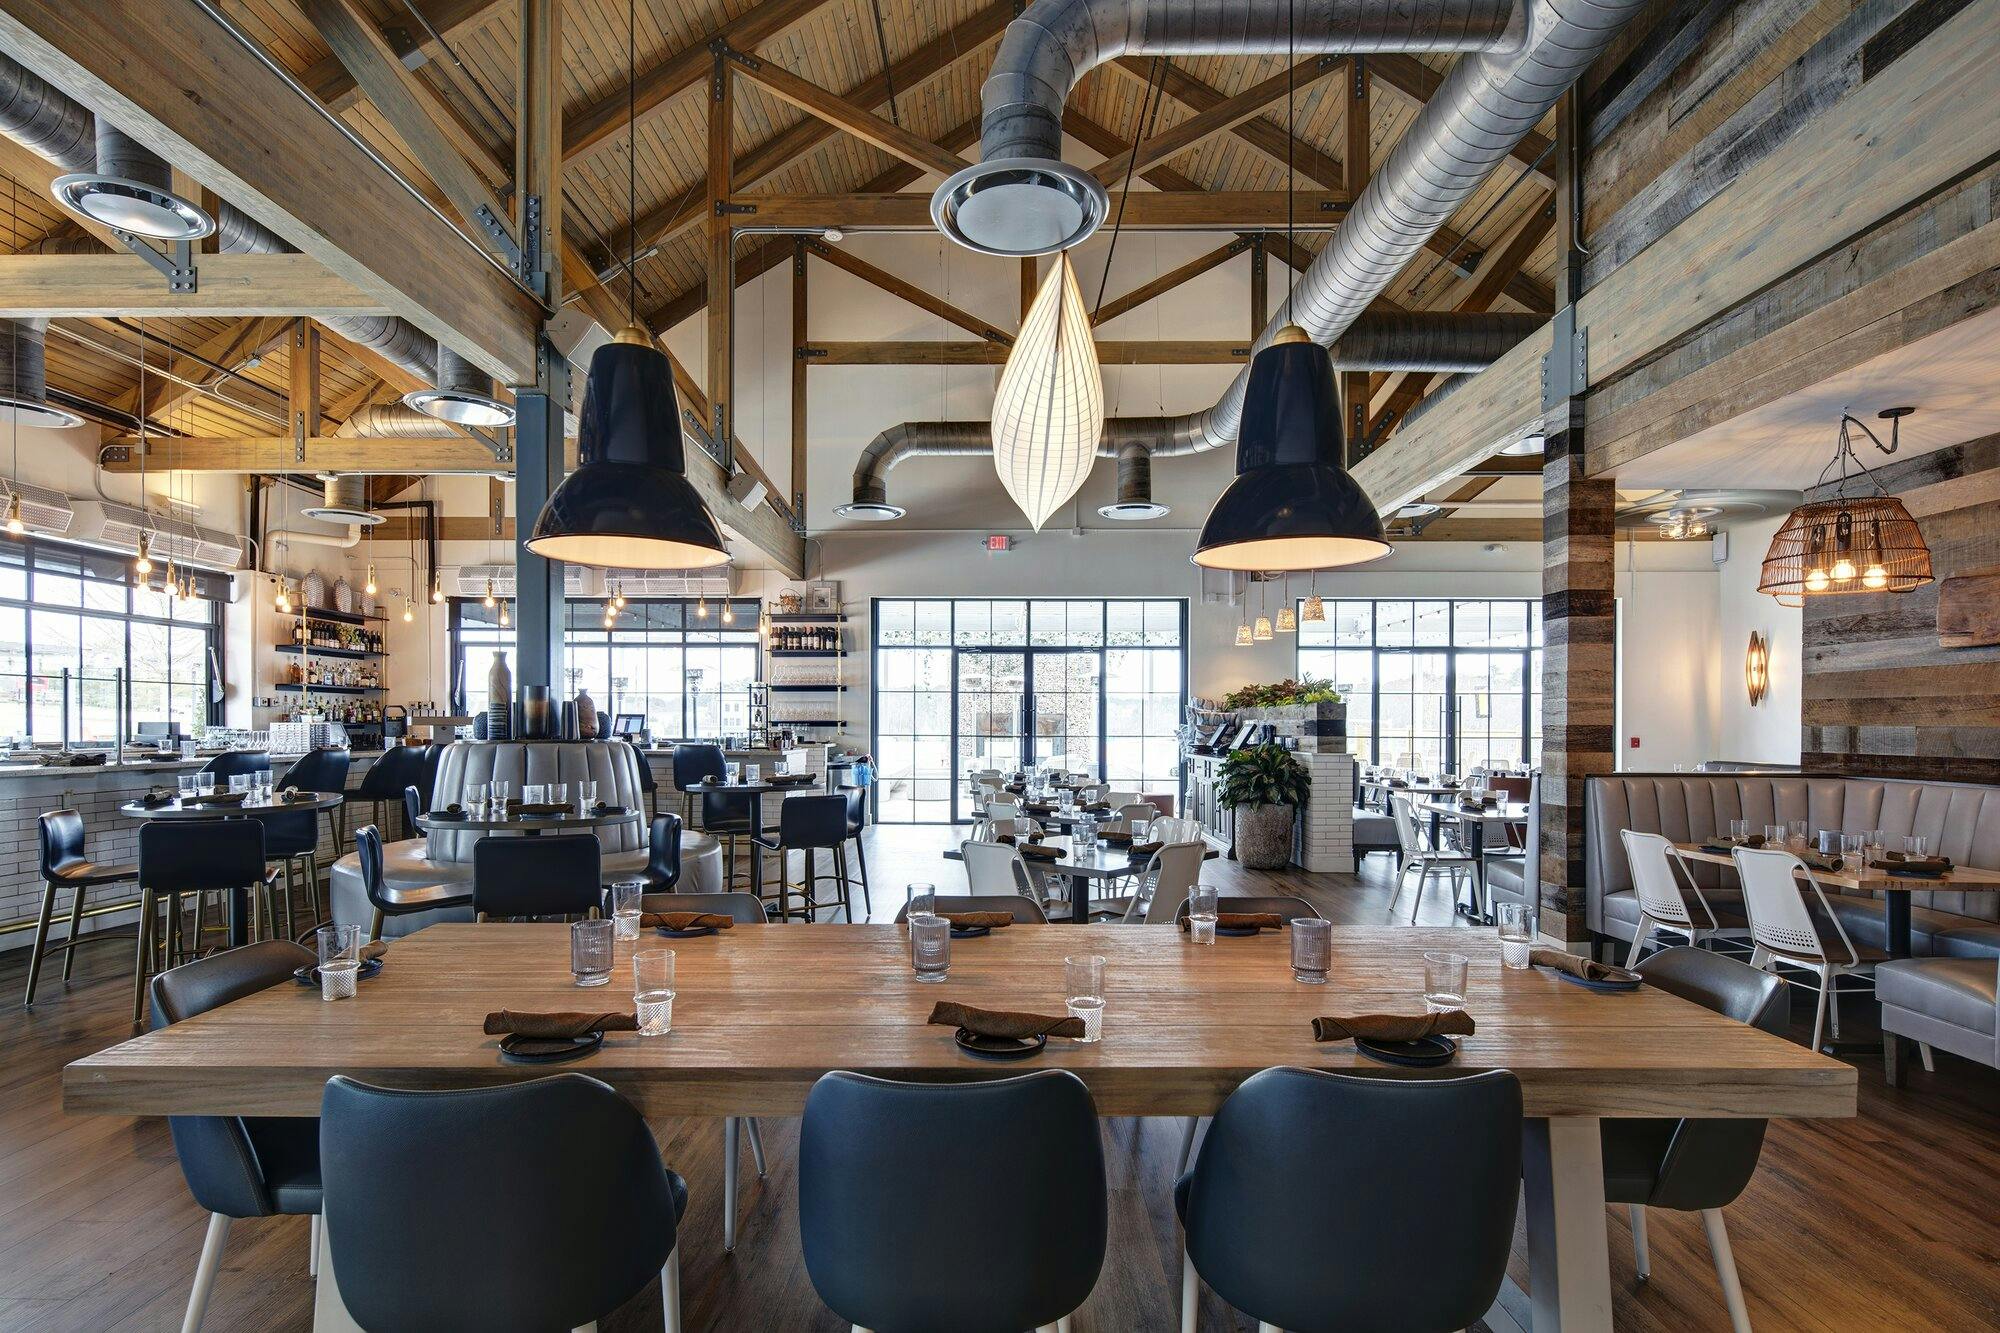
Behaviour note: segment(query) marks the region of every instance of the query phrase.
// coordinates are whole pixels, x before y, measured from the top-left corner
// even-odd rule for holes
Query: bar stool
[[[293,914],[299,878],[305,879],[308,904],[313,914],[314,927],[322,920],[322,908],[318,888],[318,815],[314,810],[274,813],[263,817],[265,857],[281,864],[283,875],[283,897],[273,902],[267,901],[267,919],[274,936],[279,918],[278,907],[282,907],[285,937],[296,939],[298,935]],[[266,884],[276,882],[274,874]]]
[[[699,828],[722,841],[724,850],[725,889],[735,891],[737,874],[736,857],[738,838],[749,838],[754,844],[759,831],[755,826],[755,813],[758,808],[758,798],[748,793],[729,791],[708,791],[701,794],[701,816]]]
[[[658,815],[658,783],[657,778],[646,756],[635,743],[627,741],[633,752],[640,788],[649,817]]]
[[[213,775],[217,779],[218,785],[227,789],[227,778],[255,773],[267,773],[272,769],[268,751],[227,751],[213,756],[201,766],[198,773]]]
[[[383,802],[401,802],[405,789],[420,781],[425,763],[424,747],[398,746],[386,751],[363,773],[357,786],[347,797],[350,802],[366,801],[371,804],[371,823],[380,826]],[[414,836],[416,831],[412,823],[405,836]]]
[[[312,751],[298,759],[274,785],[278,787],[342,797],[342,802],[326,812],[335,854],[340,855],[341,844],[345,834],[345,798],[350,758],[348,750],[329,747]]]
[[[726,765],[720,747],[704,743],[678,745],[673,749],[672,768],[674,784],[683,796],[682,820],[689,821],[693,818],[692,797],[686,789],[699,783],[722,781],[726,775]]]
[[[598,913],[601,896],[601,844],[593,833],[524,837],[483,837],[475,843],[471,902],[478,920],[496,917],[592,916]]]
[[[797,914],[805,921],[812,922],[817,906],[817,885],[821,879],[815,854],[820,849],[831,853],[832,878],[839,892],[835,904],[846,912],[848,921],[853,921],[843,846],[848,837],[848,800],[844,794],[792,796],[781,804],[777,838],[770,842],[754,831],[750,838],[754,846],[779,853],[778,917],[789,920],[794,914],[788,903],[793,886],[787,878],[789,852],[798,851],[803,854],[802,879],[797,885],[804,904]]]
[[[381,939],[386,918],[467,905],[473,901],[471,887],[463,884],[438,884],[415,887],[393,887],[385,882],[382,842],[379,831],[371,824],[355,830],[356,854],[365,891],[373,909],[369,940],[373,942]]]
[[[242,889],[253,897],[264,882],[265,858],[264,825],[256,819],[151,821],[140,829],[137,879],[140,891],[140,915],[136,957],[133,1022],[138,1024],[143,1013],[147,983],[154,971],[153,952],[161,948],[170,964],[178,941],[158,938],[157,906],[164,897],[178,934],[181,895]]]
[[[872,917],[872,900],[870,894],[863,839],[863,833],[866,822],[866,788],[852,787],[840,793],[847,802],[846,819],[846,839],[852,841],[859,872],[858,882],[864,898],[864,914]],[[840,855],[844,857],[844,848]]]
[[[24,1006],[33,1006],[40,969],[48,948],[47,939],[58,887],[68,887],[72,893],[68,932],[63,943],[55,946],[63,952],[62,978],[66,984],[72,977],[74,952],[80,941],[79,932],[87,889],[137,878],[137,865],[132,863],[95,864],[87,859],[85,826],[79,813],[72,809],[60,809],[42,814],[38,819],[39,871],[45,887],[31,953]]]

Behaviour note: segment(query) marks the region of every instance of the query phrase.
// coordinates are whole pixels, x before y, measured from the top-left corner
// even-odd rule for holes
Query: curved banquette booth
[[[644,761],[624,742],[458,741],[442,748],[431,803],[433,809],[467,802],[472,786],[504,780],[517,797],[524,784],[596,781],[600,801],[638,812],[633,823],[606,826],[596,831],[602,846],[601,870],[606,882],[640,874],[648,862],[649,811],[637,766]],[[471,880],[475,845],[482,837],[527,835],[445,831],[384,844],[384,879],[389,885],[413,887]],[[336,923],[368,926],[373,918],[355,854],[348,854],[330,869],[332,910]],[[720,844],[704,833],[682,831],[683,892],[718,892],[722,887]],[[472,919],[467,906],[387,919],[384,936],[403,935],[439,921]]]

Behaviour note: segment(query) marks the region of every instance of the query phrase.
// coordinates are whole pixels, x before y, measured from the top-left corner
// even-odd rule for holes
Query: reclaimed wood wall
[[[2000,434],[1933,452],[1888,462],[1872,473],[1885,489],[1903,499],[1923,531],[1938,582],[1903,594],[1869,594],[1809,600],[1804,613],[1802,750],[1808,770],[2000,783],[2000,647],[1941,648],[1937,620],[1939,582],[1954,575],[2000,565]]]

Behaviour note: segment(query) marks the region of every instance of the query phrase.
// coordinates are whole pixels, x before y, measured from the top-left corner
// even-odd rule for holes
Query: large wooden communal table
[[[323,1003],[315,991],[284,985],[76,1061],[64,1070],[65,1110],[83,1113],[317,1115],[326,1079],[336,1073],[403,1088],[458,1088],[536,1078],[569,1068],[616,1085],[652,1116],[798,1115],[815,1080],[837,1068],[902,1079],[977,1080],[1057,1067],[1082,1077],[1104,1116],[1210,1115],[1241,1080],[1268,1066],[1293,1065],[1387,1077],[1445,1076],[1505,1067],[1521,1078],[1529,1124],[1526,1147],[1532,1323],[1535,1330],[1609,1330],[1612,1313],[1599,1127],[1602,1116],[1834,1117],[1856,1113],[1854,1069],[1656,990],[1597,994],[1537,972],[1502,969],[1496,938],[1474,930],[1335,926],[1329,985],[1295,984],[1284,931],[1197,946],[1173,926],[1012,927],[953,944],[947,982],[916,983],[900,925],[744,926],[706,938],[664,941],[648,933],[637,946],[678,952],[674,1032],[660,1039],[613,1033],[593,1055],[561,1066],[506,1065],[480,1025],[488,1010],[623,1008],[631,944],[620,941],[613,986],[583,991],[572,986],[563,925],[435,925],[393,944],[382,969],[351,1002]],[[1467,1007],[1479,1024],[1451,1067],[1419,1073],[1373,1064],[1347,1043],[1315,1043],[1309,1025],[1316,1014],[1421,1011],[1422,951],[1443,948],[1471,957]],[[1056,1040],[1029,1062],[989,1063],[959,1051],[949,1030],[924,1023],[936,1000],[1063,1013],[1063,957],[1087,949],[1107,956],[1102,1043]]]

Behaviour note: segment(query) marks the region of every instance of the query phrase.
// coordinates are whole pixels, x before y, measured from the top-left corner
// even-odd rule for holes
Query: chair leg
[[[1636,1275],[1639,1281],[1644,1282],[1650,1279],[1650,1265],[1647,1232],[1646,1207],[1640,1204],[1631,1204],[1628,1208],[1634,1248]]]
[[[1197,1333],[1199,1308],[1200,1279],[1184,1246],[1181,1281],[1181,1314],[1180,1323],[1181,1333]]]
[[[670,1252],[666,1264],[661,1271],[661,1282],[665,1333],[681,1333],[681,1307],[678,1241],[675,1248]]]
[[[725,1252],[734,1252],[736,1238],[739,1118],[727,1116],[724,1121],[724,1223],[723,1227]]]
[[[140,1024],[150,968],[155,910],[155,901],[151,891],[142,889],[140,899],[135,967],[134,995],[132,1021],[135,1026]]]
[[[1630,950],[1624,966],[1629,970],[1634,967],[1640,958],[1644,942],[1651,930],[1651,920],[1642,913],[1637,925]]]
[[[69,922],[68,932],[65,938],[62,978],[66,984],[72,979],[76,947],[79,940],[83,906],[86,890],[81,884],[74,886]]]
[[[757,1174],[760,1180],[767,1178],[767,1163],[758,1120],[754,1117],[745,1117],[743,1121]]]
[[[220,1213],[211,1213],[182,1327],[182,1333],[196,1333],[201,1328],[227,1238],[231,1219]]]
[[[1731,1321],[1733,1333],[1751,1333],[1751,1327],[1731,1246],[1727,1234],[1722,1209],[1702,1209],[1703,1224],[1709,1241],[1712,1257]]]
[[[381,941],[385,920],[385,913],[378,908],[373,913],[369,940],[371,943]]]
[[[1934,1056],[1931,1044],[1919,1042],[1918,1047],[1921,1062],[1926,1073],[1935,1073]]]
[[[1901,1088],[1904,1083],[1904,1049],[1906,1039],[1886,1030],[1883,1034],[1884,1076],[1885,1084],[1890,1088]]]
[[[1819,974],[1819,986],[1810,1048],[1817,1052],[1820,1048],[1828,1005],[1828,994],[1831,983],[1830,977],[1822,970]]]
[[[48,931],[52,917],[56,888],[54,880],[45,880],[43,898],[31,951],[26,993],[24,1004],[29,1007],[33,1004],[41,966],[45,955]],[[77,888],[77,897],[81,898],[81,889]]]
[[[858,833],[853,838],[859,872],[859,881],[864,901],[864,912],[872,918],[872,902],[870,897],[868,873],[866,866],[862,835]]]
[[[1192,1157],[1199,1121],[1199,1117],[1187,1117],[1184,1125],[1176,1172],[1176,1179],[1187,1170]]]
[[[1840,1024],[1838,1002],[1837,976],[1830,971],[1822,973],[1822,982],[1827,992],[1827,1001],[1832,1039],[1837,1043],[1840,1038]]]

